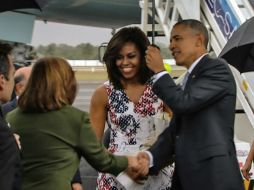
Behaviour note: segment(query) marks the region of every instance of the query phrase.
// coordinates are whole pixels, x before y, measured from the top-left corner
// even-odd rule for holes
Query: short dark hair
[[[123,89],[123,85],[122,85],[120,80],[122,76],[117,66],[116,65],[116,61],[118,56],[121,49],[126,43],[130,42],[134,43],[140,52],[141,58],[140,63],[141,61],[140,68],[140,69],[138,73],[138,80],[141,84],[145,84],[150,78],[153,74],[153,72],[147,67],[145,59],[145,52],[150,43],[147,37],[143,31],[140,28],[136,27],[126,27],[121,29],[111,38],[111,39],[107,47],[106,51],[104,55],[103,60],[106,64],[109,81],[113,84],[116,89]]]
[[[192,19],[184,19],[186,20],[182,20],[176,23],[174,26],[181,25],[183,25],[191,28],[192,29],[196,30],[197,31],[203,35],[205,39],[204,44],[205,48],[207,48],[209,39],[208,32],[208,31],[204,24],[198,20]]]
[[[11,54],[13,48],[12,46],[8,44],[4,44],[0,43],[0,74],[1,74],[6,78],[4,79],[9,80],[9,74],[10,64],[8,56],[9,55]]]

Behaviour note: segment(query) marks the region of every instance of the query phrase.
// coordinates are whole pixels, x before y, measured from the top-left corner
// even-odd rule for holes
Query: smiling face
[[[139,49],[137,48],[135,44],[131,42],[127,42],[120,50],[116,60],[116,65],[118,68],[124,79],[125,80],[130,80],[135,79],[137,78],[137,74],[140,68],[140,61],[141,57]]]
[[[203,46],[203,39],[202,35],[193,29],[187,26],[183,25],[179,24],[181,25],[177,25],[172,29],[170,41],[170,45],[169,47],[172,52],[172,56],[173,56],[175,60],[177,65],[182,66],[189,68],[192,63],[197,59],[204,53],[205,53],[205,50]]]

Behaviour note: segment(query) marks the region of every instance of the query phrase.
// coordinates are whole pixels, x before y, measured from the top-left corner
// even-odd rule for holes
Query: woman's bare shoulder
[[[108,96],[106,88],[103,84],[99,86],[95,89],[95,90],[92,96],[91,102],[92,100],[92,102],[94,101],[99,102],[103,103],[102,102],[106,103],[108,100]]]

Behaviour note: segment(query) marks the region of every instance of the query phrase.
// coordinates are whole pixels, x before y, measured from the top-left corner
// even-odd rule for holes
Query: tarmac
[[[73,104],[73,106],[74,106],[84,111],[90,112],[89,111],[90,101],[92,94],[97,87],[103,83],[103,81],[87,81],[89,82],[82,81],[78,81],[79,88],[76,99],[75,100]],[[86,161],[86,160],[82,158],[80,164],[80,168],[83,190],[95,190],[96,188],[97,171],[90,166]]]

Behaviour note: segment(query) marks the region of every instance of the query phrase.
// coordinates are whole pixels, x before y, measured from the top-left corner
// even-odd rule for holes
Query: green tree
[[[93,46],[92,44],[88,43],[82,43],[76,46],[72,46],[65,44],[60,44],[58,45],[54,43],[51,43],[50,45],[44,46],[41,45],[36,48],[36,51],[39,56],[58,56],[63,57],[67,59],[78,60],[91,60],[98,59],[98,46]],[[156,44],[160,47],[161,53],[164,59],[168,59],[172,58],[172,56],[168,48],[165,44],[161,43]]]
[[[36,52],[41,56],[58,56],[66,58],[66,59],[83,60],[98,59],[98,47],[93,45],[89,43],[83,43],[78,45],[74,47],[66,44],[61,44],[57,45],[54,43],[44,46],[40,45],[40,46],[36,48]]]

